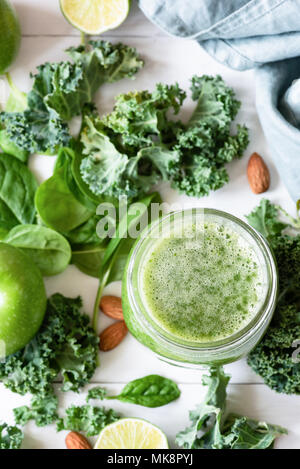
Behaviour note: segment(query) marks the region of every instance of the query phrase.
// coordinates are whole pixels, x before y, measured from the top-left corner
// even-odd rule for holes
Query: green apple
[[[43,279],[39,270],[29,257],[19,249],[4,243],[0,243],[0,357],[7,356],[16,352],[22,348],[35,336],[41,325],[45,315],[47,299]]]

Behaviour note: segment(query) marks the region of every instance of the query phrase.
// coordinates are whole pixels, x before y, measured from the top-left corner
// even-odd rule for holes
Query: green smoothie
[[[222,225],[212,220],[199,227],[192,224],[184,227],[180,234],[175,230],[166,237],[161,237],[154,242],[142,262],[140,287],[141,297],[149,316],[159,327],[176,339],[194,343],[211,343],[225,339],[238,332],[250,323],[259,311],[266,296],[264,283],[265,273],[251,244],[229,225]]]

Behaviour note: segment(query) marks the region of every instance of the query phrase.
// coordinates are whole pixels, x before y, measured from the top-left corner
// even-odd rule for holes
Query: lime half
[[[0,75],[4,74],[8,69],[16,57],[19,49],[21,36],[20,27],[16,13],[11,3],[7,0],[0,0]]]
[[[130,7],[130,0],[60,0],[60,3],[62,11],[67,20],[75,27],[86,34],[93,35],[97,35],[111,29],[117,28],[127,17]]]
[[[94,449],[167,449],[169,448],[166,436],[159,428],[144,420],[135,418],[124,418],[105,427],[100,434]]]

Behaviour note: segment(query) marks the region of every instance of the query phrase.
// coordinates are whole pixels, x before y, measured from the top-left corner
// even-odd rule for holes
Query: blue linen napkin
[[[295,88],[287,91],[293,81],[300,78],[300,59],[290,59],[300,56],[300,0],[138,0],[140,7],[147,17],[169,34],[185,38],[194,39],[211,55],[218,61],[236,70],[244,70],[257,67],[257,109],[264,131],[269,143],[273,159],[292,197],[296,200],[300,198],[300,131],[296,128],[300,105]]]

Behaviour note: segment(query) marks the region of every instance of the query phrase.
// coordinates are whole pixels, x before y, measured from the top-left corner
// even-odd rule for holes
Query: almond
[[[248,167],[247,171],[249,183],[252,190],[255,194],[259,194],[265,192],[269,189],[270,185],[270,174],[268,168],[265,163],[262,157],[258,153],[253,153],[250,158],[248,163]]]
[[[67,449],[75,450],[82,449],[92,449],[91,445],[85,437],[79,433],[75,432],[70,432],[67,436],[65,440],[66,445]]]
[[[113,349],[119,345],[125,337],[128,331],[127,327],[124,321],[120,321],[113,324],[104,330],[100,335],[100,350],[105,351],[109,351]]]
[[[124,320],[121,298],[113,296],[103,296],[100,303],[100,308],[105,315],[113,319],[120,320]]]

